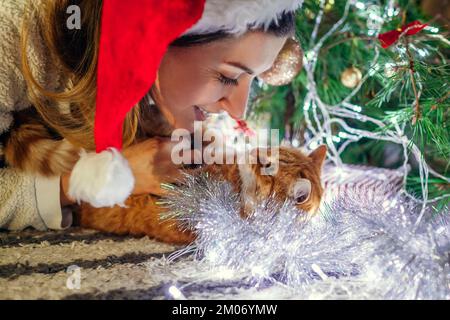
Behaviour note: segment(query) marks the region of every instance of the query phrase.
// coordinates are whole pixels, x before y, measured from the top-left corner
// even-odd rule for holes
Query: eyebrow
[[[226,62],[226,64],[227,64],[240,69],[244,71],[250,75],[254,75],[256,73],[248,67],[238,62]]]

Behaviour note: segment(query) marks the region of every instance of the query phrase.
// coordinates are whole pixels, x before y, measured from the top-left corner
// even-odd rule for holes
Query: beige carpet
[[[144,263],[156,259],[160,259],[177,248],[146,238],[139,239],[128,237],[122,237],[103,235],[93,231],[74,228],[66,231],[52,232],[25,231],[18,233],[0,233],[0,299],[69,299],[73,298],[88,299],[117,298],[142,299],[154,299],[159,297],[158,288],[153,288],[159,284],[153,279],[152,270]]]

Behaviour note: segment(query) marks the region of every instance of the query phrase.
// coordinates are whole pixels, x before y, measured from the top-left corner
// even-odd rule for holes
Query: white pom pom
[[[111,207],[115,205],[119,205],[124,206],[124,202],[130,195],[134,187],[134,177],[126,159],[121,154],[117,149],[111,148],[100,153],[87,153],[83,151],[70,176],[68,195],[78,202],[86,202],[96,208],[103,207]]]
[[[188,35],[210,33],[217,31],[223,30],[229,33],[240,35],[244,33],[248,30],[250,24],[253,28],[264,27],[266,30],[271,23],[278,20],[282,12],[290,12],[298,9],[302,4],[304,0],[225,0],[206,0],[205,7],[201,19],[192,27],[183,34]]]

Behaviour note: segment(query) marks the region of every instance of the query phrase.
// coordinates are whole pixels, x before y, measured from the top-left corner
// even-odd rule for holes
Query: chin
[[[193,124],[188,127],[183,129],[185,129],[188,130],[191,134],[195,132],[195,130]]]
[[[176,129],[183,129],[189,131],[190,133],[194,133],[195,131],[194,123],[197,121],[204,121],[202,120],[197,120],[197,116],[194,107],[193,107],[186,110],[188,112],[181,113],[180,112],[176,118],[178,120],[180,120],[174,122],[173,127]]]
[[[188,123],[180,123],[175,125],[174,128],[177,129],[183,129],[189,131],[189,133],[194,133],[194,119],[192,119],[192,121]]]

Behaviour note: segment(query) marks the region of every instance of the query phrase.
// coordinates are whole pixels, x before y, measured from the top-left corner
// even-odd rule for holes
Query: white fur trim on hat
[[[83,151],[70,176],[68,196],[79,202],[86,202],[96,208],[103,207],[111,207],[115,205],[119,205],[123,206],[126,199],[130,196],[133,189],[135,180],[127,161],[117,149],[111,148],[100,153],[87,153]]]
[[[252,28],[264,27],[266,30],[273,21],[277,21],[280,15],[284,12],[289,12],[294,11],[302,5],[303,0],[206,0],[205,7],[202,17],[194,26],[184,33],[184,35],[202,34],[223,31],[237,35],[242,34],[249,30],[249,25],[253,25]]]

